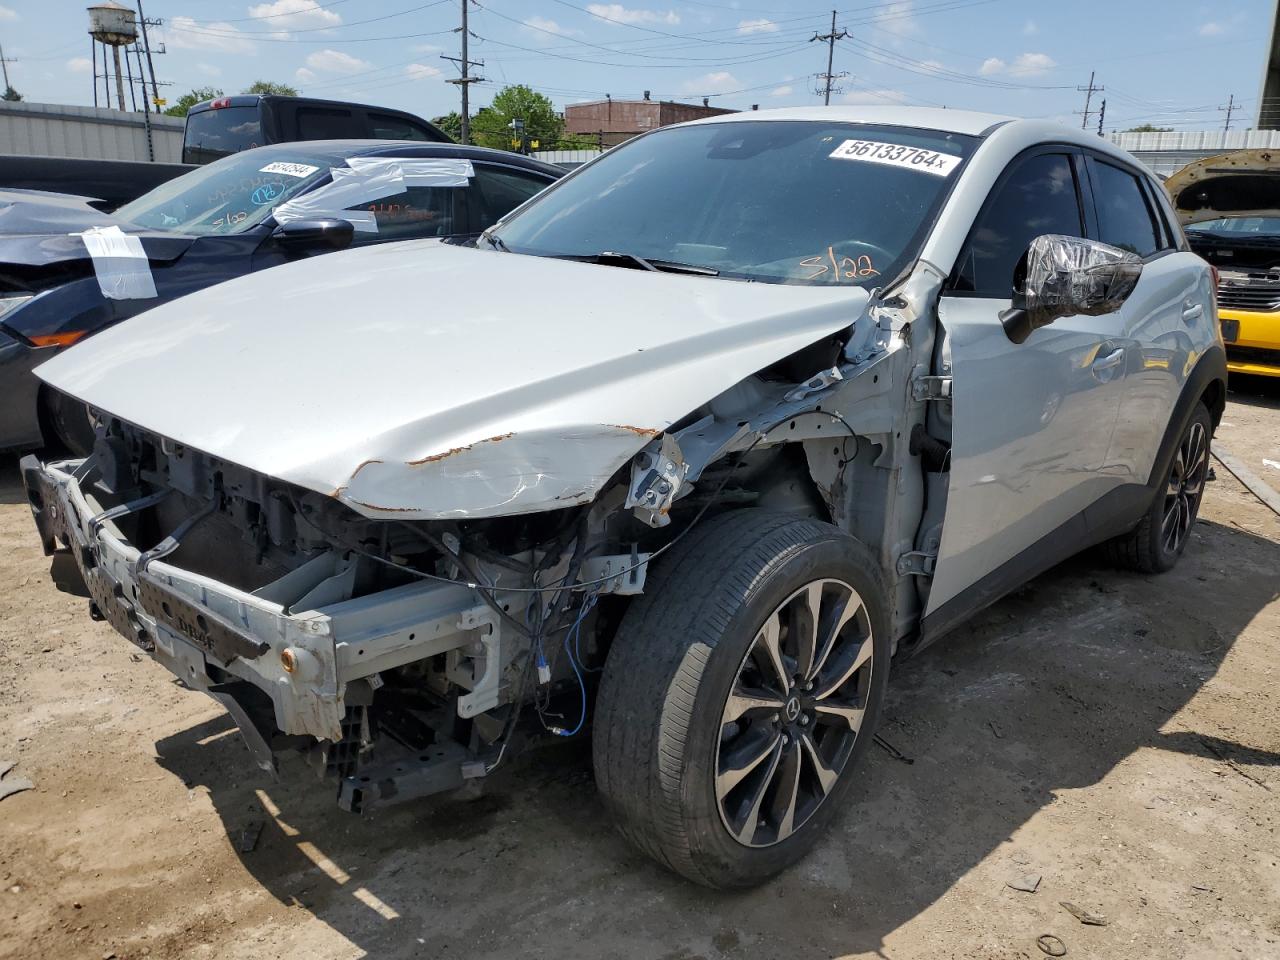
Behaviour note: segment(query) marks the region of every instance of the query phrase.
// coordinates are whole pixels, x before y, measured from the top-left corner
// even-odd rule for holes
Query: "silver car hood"
[[[50,385],[149,431],[251,470],[337,498],[366,516],[428,519],[519,514],[587,502],[652,436],[759,369],[856,322],[870,298],[862,289],[773,285],[652,272],[455,247],[428,240],[387,244],[319,257],[236,279],[155,308],[55,357],[37,370]]]

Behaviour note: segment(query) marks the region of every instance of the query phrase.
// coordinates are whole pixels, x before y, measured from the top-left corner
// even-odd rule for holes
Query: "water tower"
[[[110,48],[113,55],[118,106],[121,111],[125,111],[124,81],[122,75],[120,48],[135,44],[137,37],[137,16],[135,10],[107,0],[89,8],[90,34],[93,40],[95,106],[97,102],[97,46],[102,45],[103,74],[104,84],[109,83],[110,74],[108,69],[106,48]],[[107,85],[107,103],[110,104],[110,93]]]

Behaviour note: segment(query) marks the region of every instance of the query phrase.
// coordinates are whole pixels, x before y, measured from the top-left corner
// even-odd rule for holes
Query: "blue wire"
[[[591,594],[584,602],[577,617],[564,637],[563,646],[579,685],[581,702],[579,721],[573,729],[565,731],[561,730],[556,731],[559,736],[570,737],[575,735],[584,727],[587,710],[587,696],[584,677],[573,651],[578,650],[582,625],[595,603],[596,594]],[[569,647],[572,638],[573,648]]]

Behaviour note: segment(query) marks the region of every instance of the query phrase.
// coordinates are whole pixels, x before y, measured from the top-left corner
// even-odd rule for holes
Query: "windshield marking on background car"
[[[298,178],[306,178],[320,169],[316,166],[306,164],[281,161],[277,161],[260,168],[259,172],[266,173],[276,173]]]

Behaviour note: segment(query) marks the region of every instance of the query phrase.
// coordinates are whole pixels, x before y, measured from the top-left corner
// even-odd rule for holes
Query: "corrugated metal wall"
[[[1203,158],[1245,149],[1280,149],[1280,130],[1240,130],[1176,131],[1156,133],[1115,133],[1109,138],[1120,147],[1132,153],[1150,169],[1161,176],[1168,176],[1187,164]]]
[[[131,160],[149,160],[143,114],[93,107],[0,101],[0,154]],[[151,114],[154,161],[174,163],[181,162],[184,120]]]

